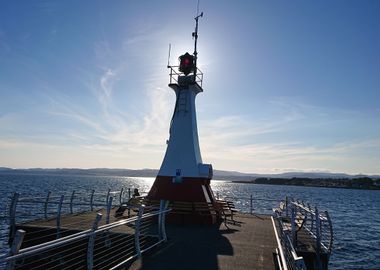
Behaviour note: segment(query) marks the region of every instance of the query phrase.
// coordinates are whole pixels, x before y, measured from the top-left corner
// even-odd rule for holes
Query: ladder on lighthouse
[[[176,110],[177,113],[184,112],[182,113],[186,113],[188,112],[187,103],[187,95],[186,91],[189,91],[185,89],[183,90],[179,90],[178,98],[178,102]]]

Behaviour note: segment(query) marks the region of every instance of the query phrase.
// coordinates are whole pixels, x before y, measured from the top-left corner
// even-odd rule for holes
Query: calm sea
[[[334,234],[334,246],[329,269],[380,269],[380,191],[321,188],[290,186],[282,186],[241,184],[214,180],[211,185],[215,193],[222,197],[229,197],[242,198],[236,200],[235,205],[245,211],[249,211],[249,202],[245,199],[253,195],[254,201],[254,212],[259,213],[270,213],[272,208],[277,206],[277,202],[288,196],[304,200],[312,204],[317,205],[320,210],[328,210],[333,222]],[[146,178],[82,176],[6,174],[2,173],[0,177],[0,210],[4,211],[7,199],[13,192],[18,192],[25,196],[45,195],[49,190],[56,194],[68,194],[74,189],[78,192],[89,192],[94,189],[98,192],[107,192],[108,188],[115,190],[138,187],[140,191],[148,191],[153,183],[154,178]]]

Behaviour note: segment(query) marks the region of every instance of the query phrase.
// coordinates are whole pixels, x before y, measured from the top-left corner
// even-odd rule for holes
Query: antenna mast
[[[169,68],[170,67],[170,63],[171,49],[171,43],[169,43],[169,49],[168,56],[168,60],[167,67]]]
[[[199,0],[198,0],[197,9],[197,16],[195,18],[196,24],[195,28],[195,32],[192,33],[192,35],[194,39],[194,67],[194,80],[196,79],[197,67],[197,55],[198,55],[197,51],[197,47],[198,31],[198,21],[200,17],[203,17],[203,13],[202,11],[199,15]]]

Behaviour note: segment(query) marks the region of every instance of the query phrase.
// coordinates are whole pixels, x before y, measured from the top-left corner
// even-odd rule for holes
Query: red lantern
[[[180,63],[179,67],[179,71],[184,73],[186,76],[190,73],[194,71],[195,66],[194,61],[194,56],[189,54],[190,53],[185,53],[185,54],[180,56],[179,59]]]

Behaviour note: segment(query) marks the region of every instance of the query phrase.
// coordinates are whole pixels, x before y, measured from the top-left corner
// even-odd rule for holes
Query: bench
[[[194,206],[192,202],[178,201],[173,201],[169,202],[169,208],[173,209],[172,210],[171,213],[187,215],[185,214],[193,214],[194,212]]]
[[[203,216],[210,216],[214,223],[217,220],[218,214],[213,204],[209,202],[195,202],[193,203],[194,207],[194,210],[198,215]]]
[[[227,222],[229,217],[230,219],[230,220],[235,226],[236,222],[234,219],[234,214],[239,211],[236,209],[233,202],[232,201],[218,200],[217,201],[218,209],[219,209],[221,213],[224,218],[224,222],[227,228]]]
[[[278,208],[274,208],[272,209],[273,211],[276,215],[277,216],[283,216],[284,211],[286,211],[286,206],[285,202],[281,201],[279,206]]]
[[[183,224],[190,223],[200,223],[207,222],[204,218],[210,217],[209,220],[216,221],[218,215],[213,204],[206,202],[198,202],[176,201],[171,201],[168,206],[171,210],[170,214],[169,214],[168,218],[172,220]]]
[[[140,206],[144,204],[144,197],[142,196],[137,196],[129,199],[128,201],[121,204],[118,209],[117,208],[114,215],[117,219],[118,218],[122,217],[126,209],[127,211],[128,209],[128,219],[130,216],[130,210],[135,211],[133,212],[138,212]]]
[[[306,221],[307,217],[306,215],[301,212],[297,211],[295,215],[295,222],[296,232],[298,232],[303,226]],[[286,230],[291,231],[291,218],[287,217],[281,217],[283,226],[283,228],[286,232]]]

